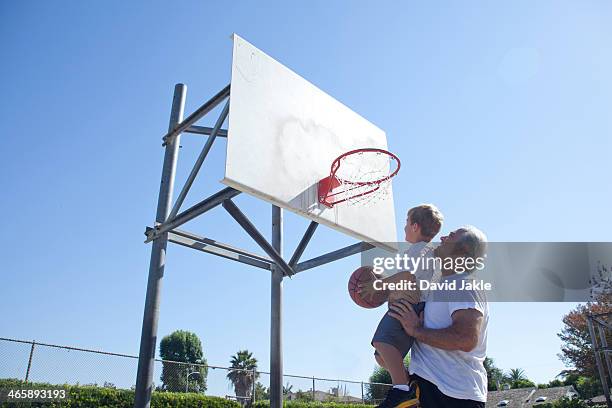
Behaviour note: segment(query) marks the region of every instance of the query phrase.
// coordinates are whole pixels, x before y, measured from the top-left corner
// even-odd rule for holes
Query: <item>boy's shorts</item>
[[[381,320],[374,334],[372,341],[372,345],[376,342],[388,344],[392,345],[401,353],[402,357],[406,357],[414,342],[414,338],[406,334],[398,320],[390,316],[388,311]],[[418,315],[424,310],[425,302],[420,302],[416,304],[412,304],[413,309]]]

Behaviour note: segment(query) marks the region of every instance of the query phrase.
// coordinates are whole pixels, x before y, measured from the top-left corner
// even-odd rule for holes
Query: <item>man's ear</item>
[[[420,225],[417,223],[412,223],[411,226],[410,226],[413,232],[420,232]]]
[[[466,257],[469,253],[469,251],[466,245],[467,244],[461,243],[457,244],[456,245],[456,251],[455,251],[458,255]]]

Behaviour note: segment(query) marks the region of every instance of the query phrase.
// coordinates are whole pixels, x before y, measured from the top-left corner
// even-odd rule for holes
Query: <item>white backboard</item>
[[[318,203],[317,184],[320,179],[329,175],[331,163],[339,154],[358,148],[388,148],[385,132],[315,86],[238,36],[234,35],[230,104],[225,175],[222,183],[347,234],[357,239],[390,249],[389,245],[398,240],[392,191],[387,199],[365,206],[342,203],[330,208]]]

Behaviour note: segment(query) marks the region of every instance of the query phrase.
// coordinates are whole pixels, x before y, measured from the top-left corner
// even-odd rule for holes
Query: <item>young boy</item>
[[[400,272],[383,279],[383,283],[396,283],[406,279],[417,283],[417,289],[408,291],[389,291],[387,303],[391,304],[401,299],[407,299],[413,306],[414,310],[418,314],[423,310],[427,293],[418,291],[418,282],[422,280],[431,281],[434,273],[433,262],[426,262],[427,258],[433,258],[433,247],[430,243],[440,230],[443,222],[443,214],[433,205],[428,203],[409,209],[405,229],[405,240],[412,244],[406,252],[406,256],[413,259],[422,258],[421,262],[416,270]],[[372,339],[377,362],[390,373],[393,385],[378,408],[392,408],[401,404],[402,408],[412,407],[418,405],[418,396],[415,387],[410,386],[403,361],[413,344],[414,339],[405,333],[399,321],[386,313],[381,320]],[[371,285],[360,285],[360,292],[364,297],[372,296],[374,290]]]

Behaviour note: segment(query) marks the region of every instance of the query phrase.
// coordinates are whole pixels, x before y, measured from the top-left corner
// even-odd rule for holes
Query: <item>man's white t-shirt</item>
[[[411,359],[409,370],[411,374],[415,374],[435,384],[443,394],[453,398],[464,399],[486,402],[487,394],[487,374],[483,364],[486,356],[487,330],[489,314],[485,295],[482,291],[474,290],[455,291],[451,290],[432,291],[429,301],[425,304],[424,317],[424,327],[434,329],[441,329],[451,326],[452,322],[451,316],[455,311],[465,309],[477,309],[483,316],[482,325],[477,345],[472,351],[466,352],[458,350],[450,351],[441,349],[416,341],[411,350]],[[461,287],[461,280],[474,278],[465,274],[457,274],[442,278],[442,282],[457,280],[457,288]]]

